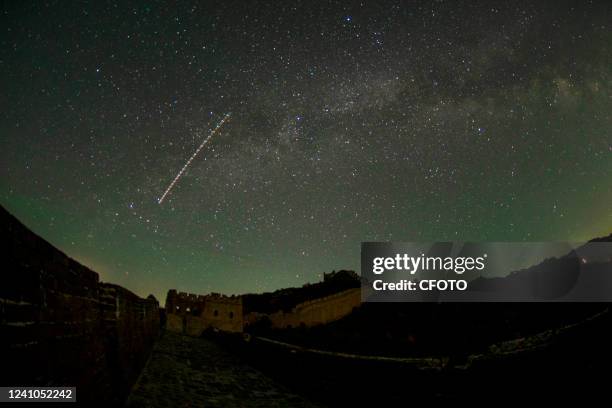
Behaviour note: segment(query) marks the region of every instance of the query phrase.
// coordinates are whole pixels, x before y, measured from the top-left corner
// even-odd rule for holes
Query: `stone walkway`
[[[285,389],[261,373],[220,348],[209,340],[189,337],[166,331],[155,347],[148,363],[128,399],[127,406],[132,408],[151,407],[315,407],[311,403]]]

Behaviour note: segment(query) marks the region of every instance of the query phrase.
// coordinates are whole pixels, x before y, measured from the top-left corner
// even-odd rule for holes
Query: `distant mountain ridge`
[[[612,242],[612,234],[604,237],[596,238],[560,257],[548,258],[537,264],[527,268],[511,272],[508,276],[491,278],[487,277],[479,277],[470,282],[470,291],[506,293],[510,296],[518,296],[522,299],[530,298],[531,300],[588,301],[595,298],[608,299],[612,297],[612,251],[609,245],[602,246],[597,244],[606,244]]]

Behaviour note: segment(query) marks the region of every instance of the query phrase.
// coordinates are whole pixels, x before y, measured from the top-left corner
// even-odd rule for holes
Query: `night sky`
[[[322,273],[341,268],[359,270],[361,241],[541,241],[586,240],[612,231],[612,3],[608,2],[523,1],[348,2],[284,1],[273,4],[234,1],[168,4],[157,2],[12,2],[3,2],[0,26],[0,70],[1,204],[32,229],[71,256],[100,273],[102,279],[163,300],[169,287],[198,294],[259,292],[321,280]],[[161,205],[157,201],[190,156],[229,111],[232,117],[199,153]]]

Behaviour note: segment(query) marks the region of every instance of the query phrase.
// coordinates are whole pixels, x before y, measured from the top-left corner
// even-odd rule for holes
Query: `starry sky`
[[[612,5],[608,2],[468,1],[322,2],[318,1],[122,2],[4,2],[0,19],[0,116],[1,160],[0,203],[30,228],[79,261],[100,273],[102,280],[117,283],[145,296],[150,292],[163,301],[169,287],[198,294],[259,292],[321,280],[322,273],[341,268],[359,270],[361,241],[541,241],[586,240],[612,231]],[[228,111],[232,117],[197,156],[160,206],[158,199],[194,151]]]

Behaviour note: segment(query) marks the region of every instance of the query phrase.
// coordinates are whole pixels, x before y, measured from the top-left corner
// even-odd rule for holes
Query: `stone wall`
[[[151,296],[145,300],[117,285],[100,283],[98,274],[79,264],[30,231],[0,207],[0,222],[2,226],[3,269],[0,287],[0,383],[4,386],[77,386],[77,400],[82,402],[121,403],[140,372],[159,333],[159,303]]]
[[[242,298],[237,296],[228,297],[216,295],[207,296],[206,303],[202,317],[206,325],[216,328],[223,331],[232,332],[242,332],[243,328],[243,309]]]
[[[127,394],[140,373],[148,357],[154,343],[158,339],[160,332],[160,317],[158,301],[152,296],[143,299],[124,288],[117,285],[102,283],[100,287],[100,299],[103,310],[102,319],[104,325],[109,363],[109,367],[113,372],[114,388],[118,390],[120,395]]]
[[[212,328],[229,332],[242,332],[243,326],[243,305],[241,296],[226,296],[218,294],[202,295],[197,295],[169,290],[166,301],[167,319],[166,326],[167,330],[194,336],[200,336],[205,329]]]
[[[273,328],[310,327],[317,325],[329,323],[338,320],[352,312],[354,308],[358,307],[361,303],[361,299],[360,288],[347,290],[325,297],[301,303],[296,306],[289,312],[280,311],[267,315]]]
[[[169,312],[166,317],[166,330],[178,333],[183,333],[184,329],[184,320],[186,319],[184,315],[174,314]]]

